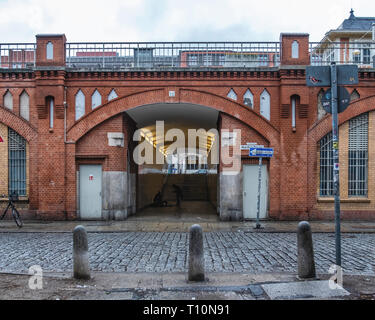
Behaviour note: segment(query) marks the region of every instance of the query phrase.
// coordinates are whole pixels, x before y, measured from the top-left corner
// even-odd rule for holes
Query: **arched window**
[[[85,113],[85,96],[81,90],[79,90],[75,98],[75,120],[77,120],[81,118]]]
[[[108,97],[108,101],[110,101],[117,98],[118,96],[115,90],[113,89],[110,93]]]
[[[9,90],[8,90],[4,96],[4,107],[9,108],[7,109],[13,110],[13,96]]]
[[[292,128],[296,129],[296,113],[297,105],[299,97],[300,96],[294,95],[291,97],[291,101],[292,117]]]
[[[266,89],[262,92],[260,102],[260,114],[267,119],[270,120],[270,95]]]
[[[318,94],[318,98],[317,113],[318,120],[322,119],[327,113],[324,109],[322,105],[322,101],[324,93],[324,91],[325,90],[321,89]]]
[[[334,195],[333,167],[333,146],[332,133],[329,133],[319,141],[320,149],[320,197],[330,197]]]
[[[233,89],[231,89],[227,96],[229,98],[233,100],[237,100],[237,95]]]
[[[349,196],[361,196],[366,197],[368,188],[368,117],[368,113],[366,113],[354,118],[349,121],[349,160],[348,158],[349,167],[348,188]]]
[[[48,60],[52,60],[53,58],[54,53],[53,50],[54,50],[52,42],[48,42],[46,46],[46,59]]]
[[[247,90],[244,96],[244,104],[247,106],[251,108],[254,108],[254,100],[253,95],[250,90],[251,89],[247,89]]]
[[[102,104],[102,97],[100,93],[99,94],[98,90],[95,90],[95,91],[92,96],[92,109],[94,109]]]
[[[20,116],[29,121],[29,100],[30,102],[29,96],[26,91],[23,91],[23,92],[20,97]]]
[[[54,98],[50,96],[46,98],[46,102],[48,107],[49,113],[49,128],[51,128],[51,130],[54,126]]]
[[[10,128],[8,128],[8,151],[9,180],[9,185],[8,189],[9,193],[10,194],[16,191],[19,196],[26,196],[27,189],[26,186],[26,148],[26,140],[16,132]]]
[[[297,59],[299,58],[299,45],[298,41],[294,40],[296,41],[293,41],[292,46],[292,58]]]
[[[360,99],[360,95],[356,89],[355,88],[351,94],[350,99],[350,101],[352,101]]]

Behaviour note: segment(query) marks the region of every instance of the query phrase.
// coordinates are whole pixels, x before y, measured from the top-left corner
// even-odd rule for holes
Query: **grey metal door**
[[[98,220],[102,219],[102,165],[81,165],[80,168],[80,218],[83,220]]]
[[[244,179],[243,180],[243,203],[244,219],[251,220],[255,220],[257,216],[258,183],[259,167],[258,165],[245,165],[243,168]],[[260,200],[260,219],[264,219],[267,218],[268,191],[268,174],[266,165],[262,165],[261,195]]]

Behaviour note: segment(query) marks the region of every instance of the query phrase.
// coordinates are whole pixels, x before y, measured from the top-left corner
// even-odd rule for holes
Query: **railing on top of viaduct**
[[[113,70],[145,69],[196,68],[251,68],[274,67],[280,66],[280,42],[139,42],[119,42],[115,43],[66,43],[66,66],[70,68],[90,70],[104,69]],[[327,65],[334,61],[340,64],[357,64],[361,68],[375,68],[375,42],[326,43],[310,42],[309,47],[310,61],[312,65]],[[36,64],[36,43],[10,43],[8,44],[0,44],[0,68],[11,69],[33,69]]]

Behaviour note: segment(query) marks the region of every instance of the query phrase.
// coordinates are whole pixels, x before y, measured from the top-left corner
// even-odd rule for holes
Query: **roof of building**
[[[337,30],[341,30],[366,31],[371,29],[373,24],[375,24],[375,17],[357,17],[354,15],[354,11],[355,10],[351,9],[349,18],[344,20],[344,22],[339,26]]]

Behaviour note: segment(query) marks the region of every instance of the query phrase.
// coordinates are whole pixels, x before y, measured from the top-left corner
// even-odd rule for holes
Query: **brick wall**
[[[31,72],[13,70],[0,72],[0,98],[8,90],[12,91],[14,108],[12,112],[0,106],[0,124],[11,127],[28,140],[29,169],[28,167],[30,211],[37,212],[39,218],[74,219],[76,207],[76,171],[82,155],[100,156],[105,171],[127,171],[127,152],[135,148],[129,144],[136,125],[127,118],[122,116],[123,112],[141,105],[160,103],[183,103],[201,105],[213,108],[221,112],[222,128],[242,129],[242,144],[254,142],[275,148],[275,157],[268,163],[270,175],[270,214],[272,218],[293,219],[331,217],[332,203],[318,202],[317,191],[319,169],[318,165],[317,142],[331,129],[331,120],[328,115],[317,122],[317,94],[321,88],[307,88],[305,84],[305,70],[303,66],[285,67],[279,70],[270,69],[246,71],[102,72],[70,72],[64,70],[48,69],[46,65],[46,70]],[[360,72],[360,85],[348,87],[350,92],[356,88],[362,98],[353,103],[340,117],[341,130],[343,135],[346,122],[353,117],[375,109],[375,98],[373,94],[375,73],[371,71]],[[374,208],[372,204],[375,190],[372,167],[373,143],[370,138],[369,182],[369,200],[343,202],[344,212],[362,212],[366,218]],[[269,122],[260,115],[260,95],[265,89],[271,94],[271,118]],[[19,97],[24,89],[30,95],[30,122],[19,117]],[[124,132],[126,144],[122,150],[108,147],[107,132]],[[85,95],[85,117],[75,122],[75,96],[80,88]],[[290,99],[292,95],[299,95],[296,130],[292,131]],[[50,131],[46,96],[55,97],[55,127]],[[92,111],[91,96],[96,89],[102,94],[103,105]],[[243,96],[248,88],[254,94],[254,110],[243,105]],[[64,86],[67,94],[67,139],[70,143],[64,144]],[[232,88],[239,98],[236,102],[226,97]],[[109,103],[107,98],[113,88],[119,97]],[[0,177],[5,176],[3,152],[0,159]],[[251,163],[244,151],[242,163]],[[174,98],[169,97],[168,91],[173,89],[177,94]],[[130,172],[136,173],[136,166],[131,162]],[[342,166],[345,166],[345,154],[341,154]],[[345,195],[345,183],[341,182],[343,191]],[[345,144],[345,137],[341,138],[341,145]],[[347,179],[342,171],[342,181]],[[370,132],[374,130],[370,122]]]

